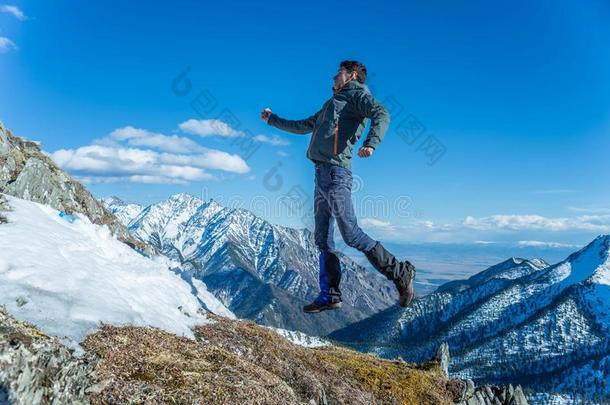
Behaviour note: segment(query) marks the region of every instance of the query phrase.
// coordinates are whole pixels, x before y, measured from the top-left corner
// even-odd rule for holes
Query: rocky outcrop
[[[520,386],[514,388],[510,383],[508,386],[484,385],[476,387],[473,381],[469,379],[467,380],[450,380],[452,383],[447,386],[454,388],[451,391],[461,393],[455,396],[459,405],[527,405],[527,400]],[[438,362],[445,377],[449,379],[449,371],[450,355],[448,343],[442,343],[437,350],[433,360]]]
[[[449,377],[449,366],[450,358],[449,347],[447,343],[442,343],[439,347],[436,352],[435,359],[440,363],[442,371],[447,378]]]
[[[56,339],[46,336],[37,329],[11,317],[0,306],[0,405],[7,401],[12,405],[31,404],[82,404],[89,403],[85,395],[100,392],[104,387],[106,383],[96,383],[95,370],[95,360],[89,355],[79,358],[73,357],[72,353]]]
[[[467,389],[463,401],[459,402],[459,405],[486,405],[490,404],[495,405],[527,405],[528,403],[526,398],[520,386],[513,387],[511,384],[501,387],[493,385],[485,385],[475,388],[472,380],[467,380]]]
[[[9,194],[21,198],[48,205],[56,209],[71,213],[81,213],[88,217],[93,223],[107,226],[122,241],[141,250],[150,252],[150,247],[130,236],[125,226],[112,215],[84,186],[58,167],[47,155],[42,152],[38,143],[26,140],[14,135],[0,121],[0,192]]]

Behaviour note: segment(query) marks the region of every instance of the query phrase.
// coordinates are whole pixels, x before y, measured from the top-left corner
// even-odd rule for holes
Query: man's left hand
[[[365,158],[368,157],[372,156],[374,149],[370,147],[361,147],[358,152],[358,156]]]

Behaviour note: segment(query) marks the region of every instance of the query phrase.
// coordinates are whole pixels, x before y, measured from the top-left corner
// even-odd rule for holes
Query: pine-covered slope
[[[429,355],[440,342],[448,342],[453,355],[450,372],[454,375],[487,382],[515,381],[534,390],[549,392],[567,392],[573,395],[585,394],[589,398],[610,398],[609,382],[610,356],[610,270],[608,258],[610,247],[610,235],[598,237],[587,246],[558,264],[544,267],[541,261],[511,260],[495,266],[463,282],[451,282],[440,288],[438,292],[417,300],[407,309],[392,308],[331,334],[331,338],[339,340],[365,351],[371,351],[385,357],[403,356],[407,360],[419,360]]]

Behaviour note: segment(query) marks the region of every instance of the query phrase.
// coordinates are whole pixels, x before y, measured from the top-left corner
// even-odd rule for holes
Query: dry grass
[[[185,404],[277,404],[320,403],[325,398],[329,404],[443,404],[452,403],[452,395],[447,388],[447,382],[436,362],[419,365],[408,364],[401,361],[389,361],[343,348],[333,347],[310,349],[293,344],[272,331],[246,321],[234,321],[214,316],[215,323],[196,327],[197,342],[151,328],[104,326],[101,330],[87,337],[83,346],[101,357],[97,372],[100,379],[111,379],[112,383],[101,393],[90,396],[91,403],[137,403],[158,404],[162,403]]]
[[[150,404],[173,403],[229,404],[242,403],[243,398],[256,398],[262,403],[281,403],[284,398],[293,399],[295,397],[290,388],[279,378],[241,359],[236,355],[214,346],[201,344],[186,338],[179,337],[156,329],[129,327],[120,328],[105,326],[100,331],[87,337],[83,346],[101,356],[102,360],[97,371],[100,379],[112,379],[112,383],[100,394],[89,397],[92,403],[119,403]]]

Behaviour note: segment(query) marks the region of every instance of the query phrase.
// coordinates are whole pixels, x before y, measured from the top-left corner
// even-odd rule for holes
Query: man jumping
[[[363,158],[370,157],[386,133],[390,119],[387,109],[373,97],[365,83],[367,71],[364,65],[355,61],[342,61],[334,78],[333,95],[316,114],[302,120],[288,120],[281,118],[266,107],[261,113],[261,119],[270,125],[291,133],[302,134],[312,133],[306,156],[315,163],[315,193],[314,198],[315,242],[320,252],[319,260],[320,270],[319,279],[320,293],[313,302],[303,308],[304,312],[312,313],[339,308],[342,302],[339,287],[341,276],[340,259],[336,256],[333,236],[335,219],[345,244],[364,253],[374,268],[394,283],[399,293],[399,304],[404,307],[408,306],[414,297],[413,282],[416,271],[410,261],[399,261],[378,242],[369,236],[358,226],[351,199],[352,177],[351,168],[352,150],[365,128],[367,118],[371,120],[370,128],[358,155]]]

